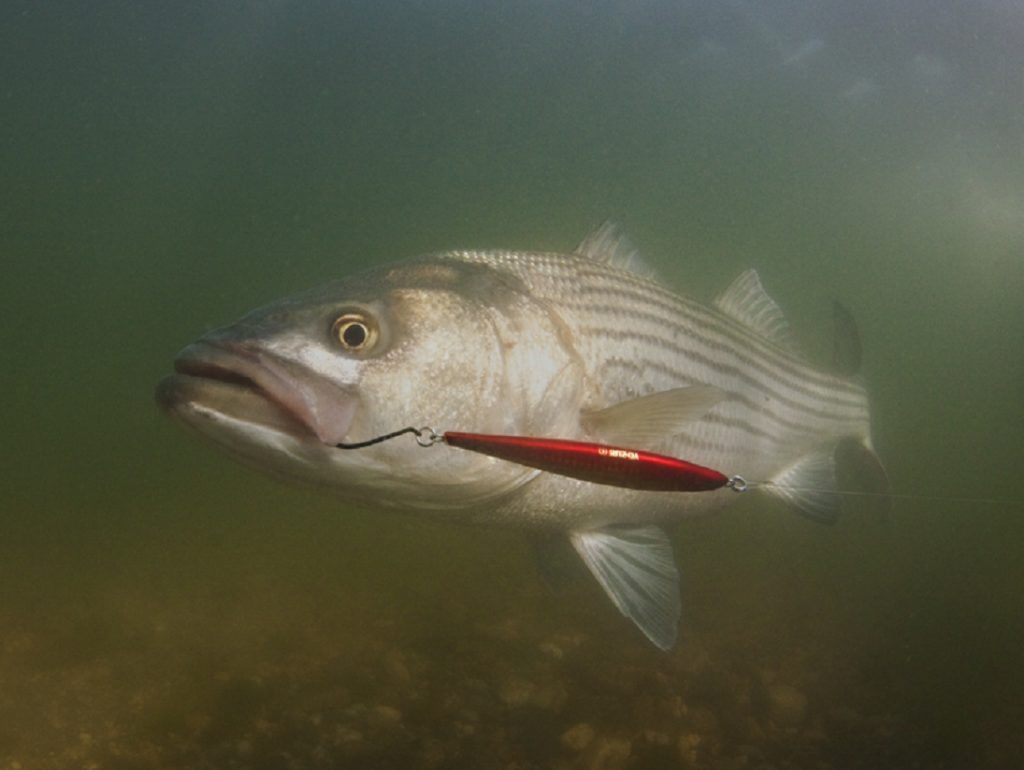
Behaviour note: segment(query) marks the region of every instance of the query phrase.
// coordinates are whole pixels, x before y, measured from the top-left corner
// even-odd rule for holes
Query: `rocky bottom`
[[[883,629],[864,628],[856,640],[833,620],[767,609],[759,619],[730,605],[715,615],[713,595],[724,601],[727,592],[698,585],[689,595],[709,597],[697,608],[691,598],[679,644],[666,654],[649,644],[587,579],[553,593],[530,571],[521,555],[503,557],[497,548],[499,585],[483,585],[478,561],[462,567],[434,557],[386,583],[375,583],[395,565],[351,569],[358,578],[319,574],[319,562],[245,568],[211,559],[201,575],[159,564],[142,580],[112,576],[76,587],[71,576],[60,577],[34,601],[24,598],[0,609],[0,770],[143,770],[147,769],[290,770],[329,768],[412,768],[653,770],[657,768],[740,770],[1016,767],[1024,746],[1012,710],[980,715],[951,695],[949,724],[936,725],[920,712],[919,682],[904,671],[908,656],[888,641]],[[972,723],[965,736],[949,734],[961,714]],[[774,594],[747,590],[752,606]],[[290,582],[282,576],[309,570]],[[786,600],[799,610],[804,600]]]
[[[784,657],[767,660],[756,645],[685,634],[677,650],[666,655],[653,649],[610,612],[602,621],[595,603],[590,631],[578,618],[546,617],[528,602],[507,617],[465,624],[454,635],[452,609],[409,619],[356,607],[326,609],[309,597],[279,596],[269,616],[309,619],[295,624],[267,620],[266,595],[239,611],[208,602],[196,607],[122,607],[119,618],[83,614],[35,630],[6,624],[2,635],[0,765],[4,770],[190,768],[293,770],[301,768],[591,768],[603,770],[670,768],[740,769],[942,767],[941,757],[928,756],[929,747],[859,679],[863,675],[811,647],[791,648]]]

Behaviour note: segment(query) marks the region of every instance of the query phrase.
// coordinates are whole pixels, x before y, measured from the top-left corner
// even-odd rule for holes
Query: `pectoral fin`
[[[616,527],[571,534],[571,542],[621,613],[630,618],[653,643],[664,651],[675,644],[681,607],[677,571],[670,542],[664,531],[656,526]]]
[[[604,442],[636,448],[647,449],[653,448],[685,430],[687,424],[699,418],[725,398],[725,392],[715,386],[692,386],[671,389],[621,402],[601,410],[585,412],[580,416],[584,429]]]

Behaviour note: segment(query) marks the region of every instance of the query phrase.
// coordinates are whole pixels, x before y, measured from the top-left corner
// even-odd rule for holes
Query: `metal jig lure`
[[[729,477],[716,470],[677,458],[645,451],[596,443],[561,439],[472,433],[451,431],[440,433],[429,427],[419,428],[408,427],[367,441],[336,445],[342,449],[362,448],[408,433],[414,434],[418,443],[424,447],[443,443],[552,473],[594,483],[638,490],[687,492],[708,491],[728,487],[738,492],[747,490],[747,482],[740,476]]]

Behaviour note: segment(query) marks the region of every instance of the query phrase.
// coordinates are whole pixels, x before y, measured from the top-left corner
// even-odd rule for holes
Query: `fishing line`
[[[928,500],[941,503],[990,503],[996,505],[1018,505],[1020,501],[998,498],[953,498],[940,495],[905,495],[883,491],[854,491],[850,489],[825,489],[815,486],[792,486],[788,484],[777,484],[773,481],[748,481],[748,488],[755,489],[765,486],[773,486],[777,489],[789,489],[793,491],[812,491],[821,495],[841,495],[851,498],[888,498],[892,500]]]
[[[417,428],[413,427],[407,427],[360,442],[348,443],[337,443],[336,447],[342,449],[359,449],[378,444],[405,434],[414,434],[419,445],[425,447],[438,443],[441,439],[440,434],[428,427]]]
[[[772,481],[748,481],[740,475],[726,476],[718,471],[680,459],[643,451],[595,443],[556,439],[438,431],[428,426],[418,428],[410,426],[363,441],[336,444],[336,448],[348,450],[368,447],[411,433],[420,447],[428,447],[442,443],[586,481],[627,488],[654,491],[708,491],[726,487],[737,493],[768,487],[790,491],[864,498],[869,497],[907,500],[1011,505],[1015,502],[1009,499],[852,491],[778,484]]]

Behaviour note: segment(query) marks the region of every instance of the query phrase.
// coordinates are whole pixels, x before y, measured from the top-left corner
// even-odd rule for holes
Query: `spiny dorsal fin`
[[[573,253],[652,280],[656,274],[646,263],[618,225],[610,220],[603,223],[584,238]]]
[[[791,334],[789,324],[780,308],[764,289],[756,270],[748,269],[739,275],[725,291],[713,302],[721,312],[789,351],[795,353],[800,352]]]

